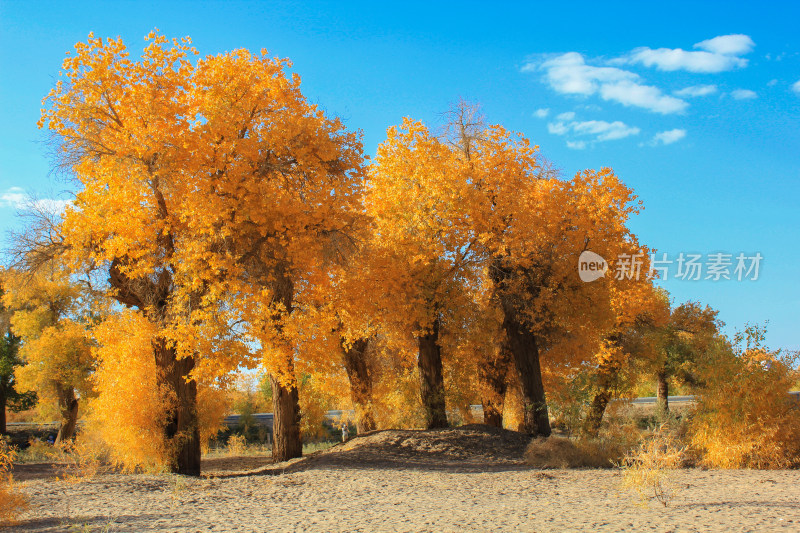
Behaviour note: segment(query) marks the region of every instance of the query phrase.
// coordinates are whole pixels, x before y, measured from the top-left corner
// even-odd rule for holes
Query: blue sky
[[[642,241],[674,260],[680,254],[728,253],[734,256],[762,254],[758,280],[674,280],[678,265],[672,264],[664,285],[678,302],[697,299],[718,309],[730,332],[748,322],[769,322],[770,345],[800,350],[800,233],[796,216],[800,190],[800,7],[792,2],[673,2],[667,5],[638,2],[460,3],[299,3],[283,2],[110,3],[0,2],[0,229],[16,227],[15,207],[23,194],[34,194],[42,199],[65,199],[71,185],[51,178],[42,133],[35,128],[43,98],[54,83],[64,54],[89,34],[122,37],[133,51],[141,49],[144,35],[156,27],[169,37],[191,36],[203,56],[237,48],[268,49],[272,55],[291,58],[303,81],[304,94],[330,112],[342,117],[349,127],[363,130],[366,153],[373,153],[388,127],[407,115],[437,125],[444,110],[459,97],[480,102],[489,120],[525,134],[568,176],[581,169],[609,166],[638,194],[646,209],[631,224]]]

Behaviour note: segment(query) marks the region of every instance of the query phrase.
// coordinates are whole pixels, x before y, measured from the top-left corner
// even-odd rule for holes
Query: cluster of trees
[[[669,379],[691,380],[691,362],[719,336],[715,311],[691,303],[670,310],[669,298],[647,278],[649,252],[629,229],[628,220],[642,205],[610,169],[588,170],[563,180],[524,137],[486,123],[474,106],[461,102],[451,110],[446,130],[436,133],[411,118],[389,129],[373,160],[364,157],[360,136],[306,100],[288,61],[242,50],[198,59],[189,39],[171,40],[153,32],[139,59],[132,59],[122,40],[90,38],[64,60],[62,78],[47,98],[40,125],[52,131],[59,166],[75,179],[78,194],[60,217],[41,216],[16,242],[13,268],[4,272],[4,305],[11,317],[3,354],[23,338],[18,381],[57,403],[64,420],[60,439],[72,435],[79,400],[88,399],[119,440],[151,439],[174,472],[199,475],[201,447],[223,408],[214,399],[237,369],[262,367],[269,375],[274,413],[274,460],[285,460],[302,455],[300,383],[352,402],[360,433],[391,423],[398,410],[418,413],[420,426],[435,428],[448,425],[448,413],[480,401],[487,423],[501,426],[511,390],[521,399],[520,430],[543,437],[551,432],[545,389],[588,374],[593,394],[585,430],[596,433],[608,403],[634,371],[657,375],[665,409]],[[642,275],[609,275],[587,284],[578,277],[578,256],[588,249],[606,258],[643,256]],[[127,431],[125,425],[149,424],[150,433]],[[141,411],[136,418],[119,418],[125,409]]]

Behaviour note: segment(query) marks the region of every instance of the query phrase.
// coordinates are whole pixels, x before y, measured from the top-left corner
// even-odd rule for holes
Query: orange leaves
[[[323,275],[328,236],[348,231],[359,208],[363,175],[360,134],[346,131],[338,120],[328,118],[301,94],[299,77],[286,72],[291,62],[241,50],[197,59],[189,38],[169,40],[155,31],[148,34],[141,58],[131,61],[122,40],[88,38],[64,63],[63,79],[46,99],[41,123],[61,137],[66,161],[81,184],[75,208],[67,211],[62,227],[74,264],[113,265],[120,285],[113,294],[127,305],[135,304],[158,323],[159,333],[183,353],[198,356],[197,376],[223,375],[242,363],[253,366],[243,342],[272,343],[280,321],[262,319],[273,316],[275,269],[279,267],[290,277],[307,281]],[[140,292],[134,299],[125,292]],[[155,295],[166,289],[165,299]],[[232,332],[233,324],[246,324]]]
[[[705,385],[699,392],[697,409],[691,420],[690,431],[693,446],[703,452],[705,464],[715,468],[797,468],[800,455],[800,418],[796,403],[791,400],[788,394],[798,379],[798,354],[770,350],[763,345],[763,328],[749,326],[743,335],[737,335],[735,339],[741,346],[733,347],[720,341],[711,346],[700,366],[700,376]]]

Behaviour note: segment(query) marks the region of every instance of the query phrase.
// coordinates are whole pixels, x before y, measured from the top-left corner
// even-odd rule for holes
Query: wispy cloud
[[[572,149],[581,150],[586,148],[586,142],[584,141],[567,141],[566,144],[568,148]]]
[[[542,62],[528,62],[521,70],[525,72],[544,71],[544,81],[555,91],[562,94],[580,95],[587,96],[597,94],[604,100],[617,102],[626,106],[638,107],[664,114],[683,112],[688,106],[687,102],[677,98],[663,94],[661,90],[654,86],[643,84],[639,75],[633,72],[614,67],[588,65],[581,53],[569,52],[548,59]]]
[[[718,90],[716,85],[700,85],[696,86],[691,86],[674,92],[675,96],[688,97],[700,97],[709,95],[714,93]]]
[[[548,123],[548,131],[553,134],[560,135],[591,136],[593,141],[601,142],[622,139],[629,136],[640,134],[640,129],[636,127],[631,127],[620,121],[609,122],[600,120],[592,120],[588,121],[569,121],[571,122],[559,121]],[[572,148],[576,148],[579,146],[573,142]],[[585,147],[585,141],[576,141],[584,143],[581,148]]]
[[[70,201],[66,200],[46,198],[35,198],[25,193],[25,190],[19,187],[11,187],[0,195],[0,207],[8,207],[23,211],[38,209],[48,212],[59,213],[63,211]]]
[[[682,129],[674,129],[666,131],[660,132],[654,135],[653,139],[649,143],[651,146],[672,144],[686,137],[686,130]]]
[[[758,97],[757,93],[755,91],[744,89],[736,89],[731,92],[731,96],[735,99],[740,100],[754,99]]]
[[[698,73],[716,73],[746,67],[749,60],[739,57],[752,51],[755,44],[749,36],[740,34],[736,34],[717,37],[696,43],[693,47],[701,50],[689,51],[678,48],[660,48],[654,49],[647,47],[636,48],[627,56],[616,60],[621,63],[641,64],[647,67],[653,67],[663,71],[673,71],[682,70]]]
[[[549,108],[539,108],[541,109],[537,109],[534,113],[534,116],[538,118],[544,118],[548,116],[549,112]]]
[[[600,90],[601,97],[606,100],[616,101],[626,106],[639,107],[663,114],[681,113],[687,109],[688,103],[681,99],[665,95],[657,87],[626,81],[602,86]]]
[[[702,41],[694,45],[695,48],[699,48],[713,53],[727,55],[742,55],[752,52],[755,46],[754,42],[749,36],[742,34],[729,34]]]
[[[800,94],[800,80],[799,80],[792,85],[792,89],[795,93]]]

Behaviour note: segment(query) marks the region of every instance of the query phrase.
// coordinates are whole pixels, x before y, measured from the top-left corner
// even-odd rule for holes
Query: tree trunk
[[[605,411],[613,395],[620,369],[619,364],[615,361],[607,361],[600,363],[597,372],[597,390],[584,423],[583,428],[585,435],[592,437],[596,437],[600,430]]]
[[[171,450],[170,467],[172,472],[185,475],[199,476],[201,469],[201,452],[197,408],[197,385],[195,380],[186,378],[194,367],[194,359],[190,357],[177,359],[175,349],[168,346],[164,339],[160,338],[152,341],[158,374],[158,383],[164,386],[174,395],[167,414],[167,422],[164,429],[167,440]]]
[[[272,388],[273,402],[273,439],[272,458],[273,462],[281,462],[302,456],[302,443],[300,429],[300,414],[298,389],[294,384],[286,386],[275,376],[270,373],[270,383]]]
[[[0,435],[7,433],[7,426],[6,409],[7,399],[5,389],[0,385]]]
[[[669,405],[668,401],[669,391],[669,385],[667,376],[665,371],[657,372],[657,409],[660,414],[665,414],[669,412]]]
[[[523,431],[527,432],[534,436],[549,437],[551,430],[545,394],[542,379],[536,336],[523,324],[517,318],[517,313],[508,309],[504,309],[505,313],[504,325],[510,349],[520,378],[523,398],[524,416]]]
[[[595,395],[584,423],[584,432],[587,436],[594,437],[598,435],[607,406],[611,398],[611,394],[610,391],[604,389],[595,394]]]
[[[61,416],[61,423],[54,443],[58,445],[73,438],[75,433],[78,415],[78,400],[75,396],[75,390],[71,387],[62,387],[61,384],[56,384],[56,388]]]
[[[345,366],[350,383],[351,399],[355,408],[357,433],[361,434],[377,429],[372,408],[372,379],[367,360],[367,350],[369,346],[369,339],[358,339],[348,348],[343,348]]]
[[[502,428],[503,424],[504,399],[508,387],[507,382],[508,368],[511,362],[511,356],[507,341],[503,343],[498,353],[479,369],[480,378],[484,386],[484,393],[482,400],[484,423],[491,426]]]
[[[438,343],[439,329],[439,320],[435,319],[429,332],[418,337],[418,346],[419,350],[418,361],[421,397],[425,416],[425,427],[428,429],[448,427],[446,412],[441,349]]]

